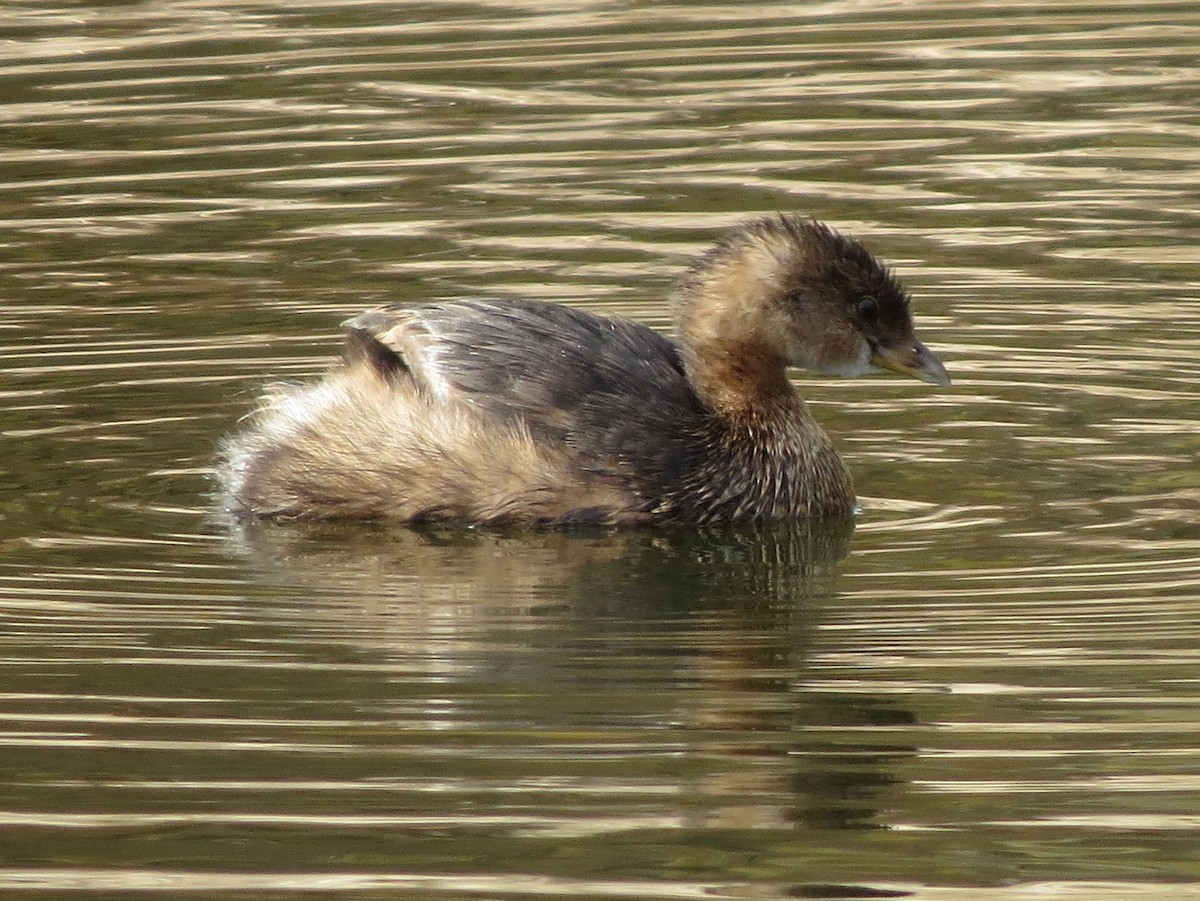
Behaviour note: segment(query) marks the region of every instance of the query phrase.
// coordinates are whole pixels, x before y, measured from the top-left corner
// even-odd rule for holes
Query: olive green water
[[[554,3],[166,0],[136,3],[4,3],[0,22],[0,892],[6,898],[700,899],[899,898],[970,901],[1200,899],[1200,9],[1194,2]],[[921,334],[956,377],[948,391],[894,378],[797,380],[854,469],[864,508],[854,522],[766,529],[570,534],[334,527],[230,530],[208,515],[213,450],[269,378],[318,374],[336,352],[338,321],[376,302],[482,294],[557,299],[667,327],[666,292],[686,259],[729,223],[778,208],[811,213],[856,234],[895,265],[915,295]]]

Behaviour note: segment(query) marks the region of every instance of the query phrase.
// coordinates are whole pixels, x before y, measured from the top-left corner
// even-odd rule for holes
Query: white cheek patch
[[[860,344],[857,355],[853,359],[840,361],[832,364],[826,364],[816,367],[816,370],[825,374],[841,377],[861,377],[880,370],[870,363],[872,352],[869,343],[864,340]]]

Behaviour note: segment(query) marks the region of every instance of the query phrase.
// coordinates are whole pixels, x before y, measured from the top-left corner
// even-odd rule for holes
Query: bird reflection
[[[762,525],[644,530],[498,530],[351,524],[239,523],[229,533],[230,548],[250,566],[269,593],[304,594],[331,634],[355,636],[362,649],[436,682],[441,697],[453,683],[461,703],[439,706],[436,730],[478,729],[480,717],[527,733],[533,759],[542,732],[567,730],[581,740],[580,754],[620,739],[622,748],[658,747],[668,739],[682,763],[669,782],[673,801],[651,818],[656,827],[860,829],[876,826],[880,794],[893,782],[896,758],[911,755],[911,747],[863,739],[879,726],[911,722],[913,716],[886,697],[844,696],[808,688],[823,600],[833,589],[836,563],[848,552],[854,521],[843,518]],[[627,822],[628,829],[646,826],[644,810]],[[645,764],[633,762],[631,776]]]

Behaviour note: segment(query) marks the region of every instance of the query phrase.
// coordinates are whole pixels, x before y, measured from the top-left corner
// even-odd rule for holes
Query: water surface
[[[173,1],[157,3],[10,3],[0,19],[0,887],[7,896],[53,897],[650,898],[1176,899],[1200,896],[1200,405],[1198,12],[1192,2],[781,4]],[[543,533],[343,526],[225,528],[210,512],[214,451],[267,379],[317,375],[337,353],[337,322],[375,303],[480,294],[556,299],[667,328],[669,287],[689,257],[729,224],[774,209],[811,213],[859,236],[895,266],[914,294],[921,334],[956,378],[948,391],[893,378],[797,380],[853,468],[864,507],[855,521],[748,529]]]

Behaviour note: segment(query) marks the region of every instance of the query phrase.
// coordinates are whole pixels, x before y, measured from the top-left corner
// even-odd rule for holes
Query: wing
[[[472,299],[405,308],[385,308],[364,313],[346,323],[355,357],[364,358],[386,375],[405,369],[420,390],[435,399],[460,400],[503,420],[523,422],[537,440],[561,442],[575,449],[582,461],[611,464],[634,460],[668,478],[687,435],[694,435],[704,409],[688,384],[675,344],[644,325],[547,303]]]

